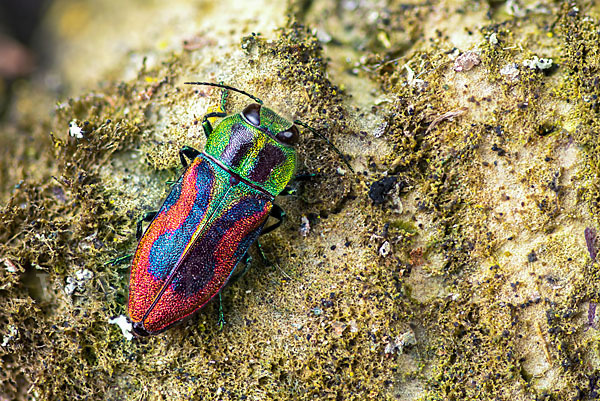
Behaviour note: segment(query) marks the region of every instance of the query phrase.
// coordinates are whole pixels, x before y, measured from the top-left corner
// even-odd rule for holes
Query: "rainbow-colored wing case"
[[[141,238],[132,261],[128,310],[136,335],[158,334],[189,316],[203,307],[222,290],[251,245],[259,236],[273,206],[273,200],[284,188],[293,175],[296,161],[295,148],[279,142],[275,136],[292,125],[265,107],[260,112],[260,120],[267,122],[268,126],[252,126],[239,113],[223,119],[208,139],[205,151],[194,158],[177,182]]]
[[[130,281],[129,315],[133,322],[143,322],[144,328],[148,333],[160,332],[198,310],[219,293],[252,243],[256,240],[272,206],[271,199],[240,181],[232,187],[228,174],[209,159],[199,156],[192,163],[176,184],[142,238],[134,256]]]

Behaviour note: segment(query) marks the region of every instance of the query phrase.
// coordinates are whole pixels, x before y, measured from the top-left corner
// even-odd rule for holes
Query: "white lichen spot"
[[[389,241],[385,241],[381,246],[379,249],[379,255],[383,257],[385,257],[390,254],[391,250],[392,252],[392,247]]]
[[[87,269],[79,269],[75,274],[75,276],[76,280],[86,282],[84,281],[88,281],[93,278],[93,272]]]
[[[345,176],[346,172],[346,170],[340,167],[337,167],[336,169],[336,173],[341,176]]]
[[[408,63],[404,65],[404,66],[407,72],[407,84],[410,86],[421,88],[425,86],[425,81],[421,79],[418,78]]]
[[[519,66],[515,63],[510,63],[503,66],[500,70],[500,74],[505,76],[509,81],[514,81],[518,80],[518,77],[520,73],[518,67]]]
[[[316,32],[316,36],[320,43],[326,44],[332,41],[332,37],[329,33],[324,30],[321,29],[317,29]]]
[[[66,284],[64,290],[67,295],[71,296],[76,292],[83,293],[85,289],[85,284],[94,277],[93,272],[87,269],[81,269],[75,272],[75,277],[68,276],[66,279]]]
[[[470,70],[481,63],[481,59],[477,53],[472,51],[468,51],[463,53],[456,58],[454,64],[454,70],[457,72],[465,72]]]
[[[528,59],[523,61],[523,65],[530,68],[531,69],[536,69],[543,70],[551,68],[553,63],[553,59],[549,58],[539,58],[535,55],[532,59]]]
[[[538,59],[537,65],[536,65],[538,69],[543,70],[551,68],[553,63],[553,59],[549,58],[542,58]]]
[[[72,120],[69,124],[69,135],[77,139],[82,139],[83,137],[83,132],[81,128],[77,125],[76,120]]]
[[[384,135],[388,124],[386,121],[384,121],[377,126],[373,132],[373,136],[376,138],[379,138]]]
[[[18,333],[18,328],[13,325],[8,325],[8,334],[4,336],[3,337],[2,344],[1,342],[0,346],[5,347],[7,347],[10,342],[16,337]]]
[[[66,284],[64,290],[67,295],[70,296],[74,293],[77,287],[72,277],[67,277],[66,280]]]
[[[375,10],[372,10],[367,16],[367,20],[369,24],[373,24],[377,22],[377,21],[380,17],[379,12]]]
[[[129,341],[131,341],[133,337],[132,332],[131,334],[132,329],[132,325],[131,324],[128,320],[126,316],[122,315],[119,316],[115,318],[111,318],[107,321],[111,324],[115,324],[118,325],[121,330],[124,337]]]
[[[495,45],[497,45],[499,42],[497,38],[497,34],[496,33],[492,33],[489,37],[488,39],[490,44]]]
[[[402,354],[405,348],[418,344],[417,343],[415,334],[413,330],[409,329],[408,331],[390,340],[386,346],[384,352],[387,354],[393,354],[397,352],[398,354]]]
[[[299,232],[302,237],[306,237],[309,234],[310,230],[310,223],[307,217],[306,216],[302,216],[301,219],[301,224],[299,230]]]
[[[526,9],[522,6],[518,0],[507,0],[506,5],[506,7],[507,13],[516,17],[524,17],[526,14]]]
[[[359,2],[352,0],[345,0],[347,1],[342,1],[342,8],[347,11],[353,11],[357,9],[359,5]]]
[[[348,326],[345,322],[335,321],[331,323],[332,331],[333,329],[333,334],[337,337],[341,337]]]
[[[4,258],[0,260],[4,265],[6,269],[9,273],[16,273],[17,271],[16,265],[6,258]]]

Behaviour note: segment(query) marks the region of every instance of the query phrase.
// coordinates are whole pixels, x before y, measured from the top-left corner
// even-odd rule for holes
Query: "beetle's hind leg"
[[[221,293],[220,292],[218,296],[219,298],[219,309],[218,314],[219,314],[218,318],[218,322],[219,330],[221,331],[226,323],[224,316],[223,310]]]
[[[236,267],[232,275],[227,284],[227,286],[237,281],[244,276],[249,269],[252,261],[252,258],[248,252],[246,252],[241,261]],[[221,293],[219,293],[219,303],[218,322],[219,330],[222,330],[224,325],[226,324],[224,317],[222,302]],[[236,274],[237,270],[238,270],[241,263],[245,264],[243,268],[239,273]]]
[[[269,216],[278,220],[276,222],[264,228],[260,234],[260,236],[271,232],[279,227],[285,221],[286,217],[286,213],[281,207],[276,204],[274,204],[270,212]],[[273,265],[266,256],[263,251],[262,246],[259,239],[257,239],[257,246],[262,259],[265,264],[269,266]]]
[[[249,252],[246,252],[246,253],[242,258],[241,262],[237,265],[228,283],[228,285],[233,283],[237,281],[245,275],[249,269],[252,263],[252,258]],[[238,272],[240,264],[244,265],[241,271]]]
[[[276,222],[264,228],[263,229],[258,237],[271,232],[276,229],[284,222],[286,218],[286,214],[284,210],[278,205],[274,204],[270,212],[269,216],[278,220]],[[252,262],[252,258],[248,252],[246,252],[241,261],[244,263],[244,267],[242,271],[234,276],[230,279],[229,284],[238,280],[245,275],[249,268]],[[264,253],[261,245],[258,238],[256,242],[260,254],[263,261],[266,265],[272,265]],[[236,267],[236,271],[239,267],[239,263]]]

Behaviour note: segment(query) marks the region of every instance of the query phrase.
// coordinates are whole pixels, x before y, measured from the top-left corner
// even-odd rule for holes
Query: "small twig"
[[[535,329],[536,327],[536,332],[539,337],[541,341],[543,350],[547,361],[550,365],[552,365],[552,361],[551,356],[549,352],[547,343],[543,335],[539,322],[536,322]]]
[[[429,126],[426,131],[425,134],[426,135],[442,121],[444,120],[451,119],[455,117],[459,116],[465,113],[469,109],[466,107],[461,107],[461,108],[447,112],[435,118]]]

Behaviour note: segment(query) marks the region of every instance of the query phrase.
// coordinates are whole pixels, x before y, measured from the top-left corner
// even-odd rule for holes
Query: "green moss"
[[[36,115],[36,91],[24,87],[18,122],[5,123],[7,151],[1,165],[27,164],[27,168],[0,169],[2,198],[7,200],[0,215],[0,296],[6,305],[0,313],[3,396],[24,399],[28,388],[37,399],[88,398],[125,399],[248,398],[267,399],[559,399],[591,397],[599,370],[597,329],[586,327],[589,302],[598,302],[599,269],[586,252],[583,228],[598,226],[598,135],[599,55],[597,26],[586,3],[574,7],[549,5],[550,13],[531,10],[518,19],[492,4],[443,4],[403,5],[392,1],[376,9],[358,2],[353,10],[326,2],[290,2],[291,21],[276,33],[244,36],[237,49],[213,47],[172,52],[122,83],[107,83],[93,92],[58,104],[52,117]],[[219,95],[210,89],[186,87],[180,84],[197,76],[223,81],[256,94],[277,111],[301,119],[322,132],[350,156],[357,174],[350,174],[333,151],[305,131],[299,146],[302,170],[318,173],[318,178],[302,185],[298,196],[280,200],[290,218],[283,228],[265,237],[263,247],[275,268],[256,263],[246,276],[222,293],[227,325],[218,332],[215,305],[210,305],[193,319],[161,336],[128,342],[107,319],[126,312],[128,268],[104,263],[135,248],[134,221],[145,211],[155,209],[168,190],[163,182],[177,176],[177,151],[183,144],[201,148],[204,140],[199,121]],[[403,189],[393,188],[382,205],[373,205],[367,195],[370,184],[385,175],[396,175]],[[452,58],[475,45],[482,63],[467,72],[455,72]],[[94,274],[73,296],[65,294],[66,281],[83,268]],[[547,72],[522,66],[532,56],[552,57],[557,67]],[[517,79],[509,79],[501,69],[512,62],[519,66]],[[297,232],[303,215],[309,218],[311,231],[305,238]],[[228,112],[238,112],[247,100],[232,96]],[[417,343],[396,347],[406,333],[413,333]],[[445,22],[454,17],[467,28],[458,32]],[[82,129],[82,139],[69,136],[69,124]],[[383,137],[372,136],[382,121],[387,122]],[[315,28],[332,36],[323,45]],[[340,53],[351,59],[327,59]]]

